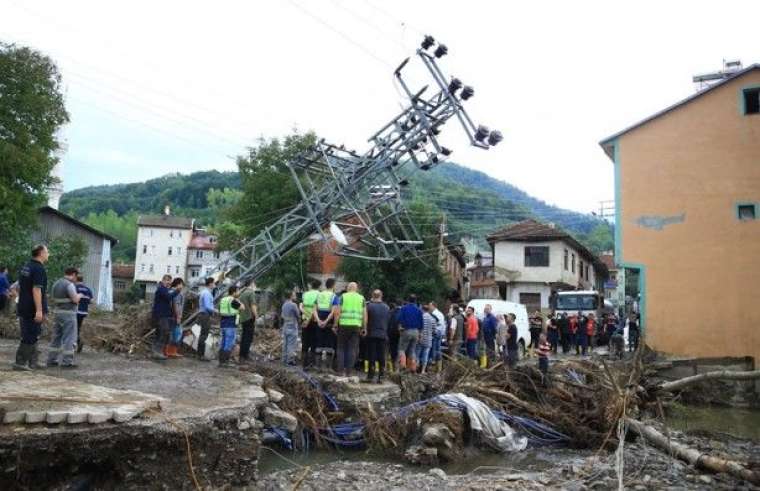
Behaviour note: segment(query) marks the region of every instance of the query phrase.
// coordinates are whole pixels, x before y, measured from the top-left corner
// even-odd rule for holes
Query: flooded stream
[[[742,409],[715,406],[703,407],[676,405],[669,408],[666,420],[669,426],[680,431],[703,431],[727,434],[739,438],[744,438],[760,442],[760,410]]]
[[[530,448],[521,452],[501,454],[470,449],[458,460],[438,466],[449,474],[486,473],[490,471],[501,470],[520,472],[538,472],[562,463],[567,460],[587,457],[594,452],[556,448]],[[403,464],[403,459],[376,452],[360,451],[319,450],[307,452],[295,452],[274,448],[280,457],[267,447],[261,447],[258,467],[260,475],[264,476],[270,473],[299,466],[326,464],[340,461]],[[407,469],[424,473],[428,471],[429,467],[404,464]]]

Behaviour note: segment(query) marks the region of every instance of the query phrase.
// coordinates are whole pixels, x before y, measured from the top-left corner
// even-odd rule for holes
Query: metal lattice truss
[[[418,169],[427,170],[442,162],[452,152],[440,144],[437,138],[443,125],[451,118],[457,118],[473,146],[486,149],[500,141],[501,134],[473,124],[461,103],[473,94],[472,88],[465,87],[460,97],[455,94],[462,84],[456,78],[448,83],[436,60],[446,53],[446,48],[440,44],[433,55],[428,53],[434,42],[428,35],[417,53],[432,77],[435,94],[427,96],[429,85],[416,92],[411,91],[402,76],[402,70],[411,59],[407,58],[395,71],[395,76],[409,99],[409,106],[384,126],[368,140],[372,147],[362,155],[322,140],[298,155],[287,164],[301,197],[301,202],[216,266],[212,273],[220,273],[237,283],[259,278],[288,254],[315,241],[328,241],[334,244],[336,254],[375,260],[391,260],[399,256],[415,254],[415,247],[423,243],[419,234],[401,202],[401,187],[407,184],[408,174]]]

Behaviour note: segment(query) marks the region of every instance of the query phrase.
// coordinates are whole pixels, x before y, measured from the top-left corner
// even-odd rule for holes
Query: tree
[[[379,288],[385,293],[385,299],[399,301],[413,293],[422,301],[437,300],[441,305],[445,299],[448,288],[445,275],[438,262],[437,249],[439,240],[437,226],[442,218],[442,213],[431,204],[419,200],[411,203],[408,208],[411,220],[416,224],[419,232],[423,239],[423,245],[418,247],[419,258],[411,257],[402,257],[389,261],[375,262],[357,258],[347,257],[341,262],[340,271],[347,280],[358,282],[364,294],[369,295],[373,289]],[[365,251],[371,256],[376,251]]]
[[[269,224],[275,221],[301,200],[286,163],[315,142],[316,138],[313,133],[302,134],[294,133],[281,140],[276,138],[270,140],[260,139],[257,146],[249,148],[247,154],[237,157],[242,192],[237,202],[231,208],[229,214],[231,224],[219,228],[221,245],[228,246],[239,243],[255,236]],[[305,255],[301,252],[286,255],[272,270],[257,280],[259,285],[271,288],[280,298],[296,286],[305,286]]]
[[[52,182],[51,171],[59,159],[57,154],[61,149],[58,133],[62,125],[69,121],[61,89],[61,77],[55,64],[50,58],[34,50],[0,42],[0,204],[0,227],[3,231],[3,242],[15,240],[15,236],[24,235],[34,223],[36,215],[35,209],[44,202],[45,192]]]
[[[103,213],[97,213],[91,212],[83,221],[87,224],[118,239],[118,244],[112,249],[112,257],[115,262],[125,262],[130,263],[134,261],[136,256],[137,226],[138,213],[132,211],[124,215],[120,216],[113,210],[109,210]]]
[[[84,240],[77,236],[60,236],[47,239],[44,243],[46,243],[50,254],[47,266],[47,271],[49,286],[62,277],[65,270],[70,267],[81,269],[84,264],[88,252],[88,248]]]
[[[614,240],[613,225],[606,222],[600,222],[587,234],[579,236],[580,241],[590,249],[594,254],[598,255],[606,251],[614,250]]]

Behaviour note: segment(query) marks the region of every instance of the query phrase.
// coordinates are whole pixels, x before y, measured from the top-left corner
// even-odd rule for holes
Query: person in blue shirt
[[[81,298],[77,310],[77,353],[81,353],[84,344],[83,343],[81,337],[83,323],[88,314],[90,301],[92,300],[93,296],[91,289],[84,284],[83,275],[77,275],[76,292],[81,295]]]
[[[492,305],[488,304],[484,308],[484,315],[482,325],[483,338],[485,343],[487,358],[492,361],[495,360],[495,342],[498,325],[498,319],[492,314]]]
[[[7,276],[7,267],[3,266],[0,266],[0,314],[4,311],[8,302],[9,294],[9,289],[10,285]]]
[[[170,289],[172,279],[171,275],[166,274],[158,284],[155,291],[152,315],[153,327],[155,331],[155,336],[153,346],[153,358],[166,361],[167,357],[164,353],[164,348],[169,342],[173,326],[172,320],[174,316],[172,301],[179,291]]]
[[[199,298],[199,303],[198,322],[200,326],[200,334],[198,339],[197,352],[199,360],[204,361],[210,361],[205,358],[205,351],[206,341],[210,330],[211,318],[217,311],[214,306],[214,296],[212,292],[215,286],[215,279],[209,276],[205,281],[205,288],[202,289]]]
[[[398,357],[398,362],[399,370],[405,368],[412,373],[416,373],[417,364],[416,351],[416,346],[419,340],[421,331],[423,327],[423,313],[417,303],[417,298],[415,294],[410,295],[406,304],[399,310],[398,317],[399,332]]]

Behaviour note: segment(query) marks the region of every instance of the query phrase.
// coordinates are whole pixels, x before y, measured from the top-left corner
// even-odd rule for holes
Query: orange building
[[[760,355],[760,178],[760,65],[756,64],[728,75],[709,87],[604,140],[600,144],[614,164],[616,203],[616,261],[628,273],[637,274],[641,297],[638,303],[647,344],[656,350],[672,354],[698,357],[752,356],[757,360]]]

